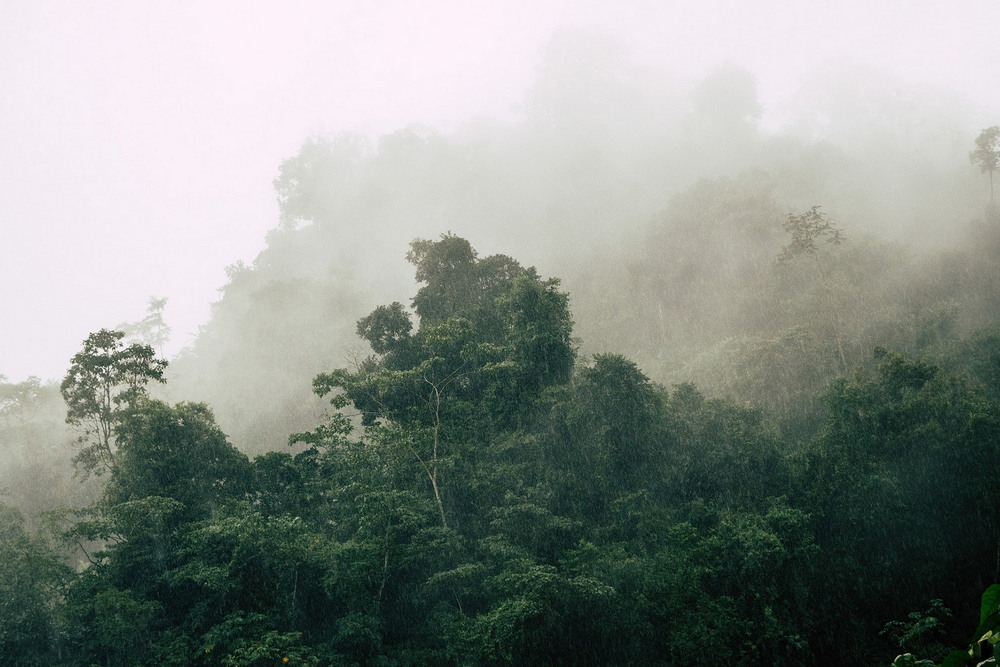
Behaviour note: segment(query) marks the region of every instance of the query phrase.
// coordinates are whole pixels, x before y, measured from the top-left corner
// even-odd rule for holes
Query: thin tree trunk
[[[432,385],[435,395],[435,409],[433,433],[433,445],[431,465],[430,478],[435,498],[441,518],[443,527],[447,528],[446,516],[443,506],[443,502],[437,482],[437,468],[439,437],[440,423],[440,391],[436,386]]]
[[[432,388],[434,404],[434,417],[432,450],[429,462],[424,459],[413,445],[409,447],[423,469],[431,484],[434,497],[441,519],[443,527],[447,527],[447,523],[441,491],[438,481],[438,458],[440,421],[440,406],[441,396],[439,387],[425,377],[424,379]]]

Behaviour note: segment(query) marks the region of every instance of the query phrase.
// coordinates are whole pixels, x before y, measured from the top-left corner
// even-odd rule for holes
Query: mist
[[[843,310],[863,328],[890,317],[907,282],[915,281],[938,249],[968,246],[971,222],[985,214],[984,178],[968,160],[969,142],[983,122],[985,112],[958,92],[912,85],[864,67],[828,66],[790,97],[788,123],[780,130],[766,129],[755,74],[729,61],[685,83],[666,70],[636,63],[621,40],[590,32],[562,31],[545,46],[535,83],[527,90],[519,119],[473,121],[449,131],[415,123],[372,139],[352,131],[311,136],[281,164],[274,184],[279,205],[278,224],[267,235],[266,248],[251,262],[234,265],[201,335],[173,365],[173,397],[209,401],[233,440],[257,452],[316,419],[322,403],[310,398],[307,378],[367,354],[354,335],[353,323],[379,304],[397,300],[416,288],[405,260],[409,241],[452,233],[468,239],[482,254],[505,253],[560,279],[571,296],[581,353],[624,352],[662,384],[694,380],[708,389],[755,403],[772,394],[759,387],[738,391],[705,361],[720,345],[754,351],[761,340],[777,340],[812,316],[801,311],[778,327],[784,290],[809,289],[810,276],[782,277],[775,262],[784,241],[783,218],[817,205],[850,239],[843,252],[872,256],[859,261],[885,267],[886,275],[862,275],[852,266],[843,289],[868,290]],[[837,371],[859,362],[875,345],[899,346],[897,339],[857,331],[849,358],[816,373],[802,392],[815,393]]]
[[[167,315],[172,324],[171,355],[193,342],[226,278],[224,266],[254,259],[279,217],[271,183],[281,162],[296,153],[306,137],[351,133],[374,145],[382,137],[417,123],[448,134],[479,120],[502,123],[521,120],[546,104],[564,119],[617,125],[620,136],[644,143],[643,131],[666,133],[694,101],[684,94],[670,107],[654,98],[687,89],[727,62],[750,72],[756,82],[761,128],[776,129],[796,121],[806,133],[838,132],[838,144],[865,142],[881,96],[899,111],[912,106],[902,93],[933,96],[938,106],[922,114],[968,110],[971,126],[987,126],[998,102],[990,85],[988,26],[997,9],[989,3],[971,3],[958,10],[934,2],[874,7],[859,2],[836,8],[812,2],[790,10],[781,3],[707,3],[695,10],[682,4],[527,3],[506,9],[439,2],[417,9],[393,2],[362,10],[311,8],[308,4],[282,11],[221,4],[188,12],[163,3],[139,9],[122,2],[95,13],[65,2],[5,8],[2,68],[6,91],[2,103],[4,158],[4,283],[18,287],[4,291],[2,310],[22,323],[5,331],[0,373],[19,382],[30,375],[58,379],[81,339],[100,326],[139,319],[149,296],[169,297]],[[832,86],[828,68],[866,66],[855,74],[854,118],[841,115],[833,127],[823,118],[836,98],[796,90]],[[610,90],[591,84],[590,95],[636,94],[637,98],[568,99],[557,109],[560,81],[578,90],[590,78],[606,77]],[[652,215],[681,184],[666,183],[639,216]],[[644,115],[648,127],[625,128],[649,104],[664,110],[664,128],[652,112]],[[958,135],[935,136],[963,153],[970,141],[963,128]],[[889,121],[922,125],[930,119],[913,116]],[[822,25],[831,38],[815,39],[815,25]],[[611,116],[625,107],[631,112],[618,124]],[[587,59],[602,66],[588,72]],[[412,234],[395,241],[403,248]]]
[[[798,393],[811,394],[878,345],[915,350],[886,324],[901,310],[912,320],[945,311],[959,332],[988,324],[990,310],[957,290],[917,303],[910,297],[930,267],[978,260],[959,258],[977,243],[971,230],[988,203],[988,180],[967,158],[978,130],[994,123],[999,105],[982,81],[986,59],[974,47],[991,6],[974,4],[975,22],[933,4],[895,19],[910,23],[895,42],[872,39],[877,21],[857,22],[818,6],[807,12],[719,3],[700,12],[634,5],[621,12],[599,4],[544,3],[520,20],[441,5],[419,18],[403,11],[337,12],[310,23],[305,12],[174,13],[165,6],[140,12],[124,6],[86,17],[55,3],[16,11],[3,69],[22,94],[5,96],[9,152],[5,152],[5,260],[3,373],[12,396],[36,385],[52,393],[87,332],[141,322],[149,299],[161,299],[158,351],[172,359],[165,398],[209,402],[225,432],[248,453],[282,448],[287,435],[315,425],[326,405],[311,393],[312,377],[370,354],[355,333],[355,322],[379,304],[403,299],[417,287],[405,258],[411,240],[453,233],[468,239],[481,254],[504,253],[559,279],[570,295],[580,353],[622,352],[663,385],[693,380],[706,390],[755,405],[782,407],[788,400],[734,370],[765,358],[806,368]],[[769,358],[814,317],[800,309],[790,316],[780,306],[790,290],[809,290],[810,276],[782,276],[774,264],[784,241],[781,220],[816,205],[847,235],[847,251],[872,270],[846,265],[843,317],[854,326],[848,360]],[[322,25],[339,30],[343,51],[326,51]],[[844,39],[809,40],[812,25],[823,24]],[[78,34],[73,18],[107,38]],[[45,423],[60,422],[56,401]],[[406,33],[407,20],[427,29]],[[271,45],[294,43],[289,55]],[[214,44],[218,30],[232,39]]]
[[[860,648],[887,664],[890,621],[942,597],[964,621],[989,575],[970,571],[943,584],[953,555],[928,556],[940,526],[964,526],[977,559],[994,532],[986,483],[943,453],[941,441],[992,461],[998,397],[996,332],[1000,322],[1000,230],[989,174],[969,158],[979,134],[1000,121],[1000,93],[991,88],[992,34],[1000,9],[988,2],[819,5],[562,2],[504,5],[378,3],[364,8],[297,6],[287,9],[107,5],[92,11],[57,2],[1,10],[0,73],[13,92],[0,100],[3,239],[0,358],[0,503],[19,512],[32,536],[79,511],[114,521],[113,506],[176,499],[180,534],[206,539],[225,519],[302,521],[334,547],[308,566],[319,572],[368,537],[348,516],[395,517],[396,509],[364,510],[358,487],[405,498],[406,539],[462,541],[463,556],[413,586],[431,587],[492,558],[566,576],[558,596],[620,595],[630,574],[610,574],[616,548],[645,563],[688,548],[687,529],[712,548],[732,529],[734,550],[756,529],[781,541],[784,556],[760,557],[769,577],[785,566],[803,578],[814,562],[839,567],[853,583],[871,554],[899,566],[906,544],[926,558],[927,581],[872,610],[855,628]],[[105,477],[80,463],[91,434],[67,420],[67,372],[88,335],[106,327],[169,361],[162,382],[148,386],[150,420],[119,423],[124,454]],[[221,477],[184,497],[149,492],[140,446],[159,418],[166,425],[200,425],[171,442],[210,449]],[[822,652],[848,659],[787,607],[774,618],[733,607],[726,574],[699,583],[721,613],[783,628],[769,664],[822,664]],[[511,371],[531,355],[513,323],[489,329],[528,297],[559,329],[566,368],[531,379]],[[484,661],[489,651],[462,653],[460,635],[493,646],[483,619],[498,610],[479,593],[433,620],[450,640],[448,660]],[[393,402],[417,373],[438,398],[433,418],[414,406],[373,409],[367,400]],[[644,662],[668,649],[637,630],[635,649],[605,637],[592,654]],[[75,535],[87,556],[52,556],[82,572],[99,569],[87,550],[106,548],[108,537],[78,518]],[[468,284],[435,278],[428,247],[456,253],[441,263],[488,296],[446,301]],[[413,662],[400,630],[376,613],[388,656]],[[964,502],[950,514],[933,503],[936,465]],[[842,442],[867,442],[869,417],[879,427],[913,425],[857,454]],[[344,619],[330,645],[353,659],[366,651]],[[475,345],[413,361],[443,340],[476,334]],[[893,508],[924,521],[911,544],[900,537],[904,521],[883,516]],[[855,551],[841,559],[832,540],[861,524]],[[847,501],[842,461],[868,474]],[[801,584],[802,599],[839,590],[832,580]],[[896,591],[897,579],[878,570],[863,586]],[[437,298],[454,317],[435,319],[424,304]],[[323,631],[286,618],[288,636]],[[671,634],[670,655],[683,655],[690,638]],[[411,445],[433,432],[433,459]],[[530,661],[543,649],[529,642],[512,653]],[[339,585],[331,575],[313,591],[317,601]],[[531,537],[517,533],[519,512],[530,514]],[[377,593],[404,597],[386,574]],[[473,381],[458,372],[474,361],[482,367]],[[457,365],[443,380],[431,372],[446,361]],[[930,655],[941,646],[897,646]],[[456,448],[438,462],[438,441]],[[76,640],[49,638],[53,652]]]
[[[104,47],[89,38],[54,43],[74,32],[70,17],[45,4],[19,14],[26,31],[10,43],[36,55],[30,65],[6,67],[25,94],[3,103],[12,126],[37,127],[10,143],[33,158],[7,153],[6,257],[8,325],[0,368],[12,396],[38,385],[51,395],[84,336],[103,327],[134,329],[150,299],[161,299],[156,349],[171,359],[165,399],[207,401],[233,443],[251,454],[282,448],[289,434],[311,428],[327,408],[310,390],[313,376],[371,354],[355,334],[355,322],[379,304],[403,299],[417,287],[405,257],[411,240],[453,233],[468,239],[483,256],[501,252],[560,280],[570,296],[580,354],[622,352],[663,385],[693,380],[706,391],[781,412],[880,345],[907,351],[916,348],[887,325],[903,310],[911,321],[945,311],[954,335],[990,323],[980,303],[960,306],[968,291],[910,303],[925,272],[975,244],[970,227],[987,210],[989,181],[967,158],[978,130],[995,122],[998,105],[972,75],[984,66],[971,50],[979,21],[964,25],[952,70],[922,58],[925,44],[959,39],[955,15],[932,6],[892,48],[868,42],[873,25],[846,23],[823,7],[804,16],[766,5],[753,14],[724,2],[698,13],[635,6],[621,13],[599,5],[542,4],[526,19],[477,16],[443,5],[427,16],[337,12],[299,34],[306,14],[251,11],[226,31],[234,37],[222,51],[207,42],[226,14],[173,14],[165,7],[76,17],[110,35]],[[811,277],[781,275],[774,262],[783,244],[782,219],[816,205],[846,234],[848,252],[866,257],[840,287],[855,291],[840,317],[851,320],[850,359],[791,357],[781,351],[821,314],[782,307],[791,290],[809,291]],[[376,40],[347,41],[344,62],[319,49],[320,25],[336,26],[342,36],[370,33],[385,18]],[[776,390],[746,368],[774,363],[802,369]],[[59,153],[53,143],[63,122],[56,94],[82,98]],[[811,25],[821,21],[844,31],[843,49],[805,39]],[[92,91],[64,78],[90,67],[110,71]],[[296,36],[291,56],[255,46]],[[61,417],[55,398],[44,420],[51,441]],[[474,54],[461,70],[447,46]],[[32,83],[33,70],[48,73],[56,87]],[[408,17],[430,33],[400,33]],[[194,97],[184,110],[171,85]],[[157,137],[163,129],[180,133],[170,144]],[[111,135],[107,124],[115,117],[129,118]],[[21,487],[12,462],[9,486]],[[55,460],[71,454],[53,443]]]

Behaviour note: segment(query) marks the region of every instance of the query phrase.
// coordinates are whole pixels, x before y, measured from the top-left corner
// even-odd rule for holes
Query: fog
[[[996,574],[1000,406],[1000,212],[993,198],[1000,147],[1000,92],[993,86],[999,6],[993,2],[548,2],[211,3],[25,3],[0,9],[0,516],[0,608],[6,608],[0,650],[20,664],[377,664],[889,664],[932,664],[954,646],[964,662],[966,632],[997,598]]]
[[[658,143],[690,110],[692,87],[716,68],[731,63],[753,75],[763,131],[797,127],[849,149],[863,147],[876,131],[863,105],[838,114],[834,104],[852,104],[834,86],[860,86],[864,104],[894,101],[904,111],[927,99],[938,116],[959,118],[925,155],[923,146],[912,148],[917,162],[964,155],[975,127],[992,124],[999,93],[991,86],[995,3],[799,3],[791,10],[786,3],[563,3],[297,3],[281,8],[230,2],[184,8],[172,3],[103,3],[96,8],[67,2],[9,3],[0,11],[0,146],[2,257],[0,372],[14,382],[32,375],[58,380],[87,332],[141,318],[149,296],[169,298],[164,316],[174,332],[166,348],[172,355],[193,342],[226,278],[225,266],[254,259],[279,216],[271,180],[308,137],[353,133],[371,148],[391,132],[415,125],[444,133],[475,133],[475,125],[541,123],[540,108],[566,133],[598,131],[620,143],[621,159],[633,159],[635,148]],[[496,227],[531,219],[556,237],[571,227],[582,242],[578,221],[550,219],[498,197],[499,212],[468,211],[468,218],[488,223],[473,231],[480,242],[555,268],[545,253],[576,250],[578,245],[519,243]],[[649,191],[655,176],[655,155],[642,165],[651,167],[613,201],[594,202],[592,221],[619,224],[654,214],[685,181],[682,177]],[[411,237],[445,231],[430,220],[380,236],[388,261],[398,260]],[[552,170],[587,169],[584,146]],[[534,137],[556,149],[576,142],[539,131]],[[345,229],[344,245],[363,242],[364,233]],[[825,109],[803,111],[817,101],[816,90],[826,91]],[[568,197],[586,180],[561,184]],[[902,119],[916,125],[936,120],[922,116]]]
[[[840,7],[767,3],[632,4],[549,2],[496,7],[461,4],[296,5],[288,9],[105,5],[97,12],[58,2],[5,10],[3,125],[3,275],[1,369],[11,410],[29,393],[48,406],[31,424],[61,442],[56,386],[88,333],[110,326],[137,333],[171,360],[164,399],[206,401],[235,445],[252,454],[283,447],[288,434],[315,426],[325,407],[310,388],[316,374],[360,361],[370,352],[355,335],[355,322],[379,304],[405,301],[416,287],[406,255],[411,240],[453,233],[468,239],[482,257],[500,252],[561,281],[570,294],[579,354],[622,352],[660,384],[694,381],[707,392],[770,409],[780,422],[880,344],[905,352],[930,349],[938,333],[956,336],[991,323],[993,299],[947,276],[945,265],[978,275],[990,265],[975,230],[988,202],[989,180],[968,159],[977,132],[997,122],[1000,94],[991,88],[986,28],[998,9],[986,2],[949,9],[938,3]],[[819,283],[807,267],[777,265],[785,216],[815,206],[844,233],[849,245],[830,260]],[[944,284],[924,283],[937,270]],[[823,351],[836,342],[839,360]]]

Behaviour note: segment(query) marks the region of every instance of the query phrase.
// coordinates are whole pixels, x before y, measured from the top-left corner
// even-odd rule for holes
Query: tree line
[[[107,329],[88,336],[60,388],[79,438],[75,469],[101,482],[94,502],[47,514],[48,532],[33,530],[18,511],[5,505],[0,515],[0,654],[23,665],[387,665],[428,664],[873,665],[906,664],[974,664],[990,655],[987,640],[975,658],[964,650],[981,615],[980,594],[998,579],[997,470],[1000,429],[997,328],[985,328],[955,344],[966,370],[881,348],[828,383],[793,438],[767,410],[704,394],[692,383],[658,386],[633,362],[618,354],[579,355],[568,296],[559,283],[505,255],[480,256],[466,239],[447,233],[436,240],[414,240],[407,256],[421,285],[410,303],[380,306],[356,324],[371,356],[314,377],[313,390],[330,403],[325,421],[289,437],[290,449],[249,458],[230,444],[206,404],[158,400],[149,390],[163,380],[166,363],[152,347]],[[819,208],[786,218],[785,260],[811,259],[841,238]],[[843,361],[833,338],[826,353]]]

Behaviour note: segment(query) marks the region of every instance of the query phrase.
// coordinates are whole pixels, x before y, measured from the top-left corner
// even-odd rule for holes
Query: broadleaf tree
[[[461,453],[455,448],[468,447],[470,439],[488,438],[491,431],[514,428],[532,414],[532,405],[545,387],[569,381],[575,357],[567,295],[558,290],[558,279],[541,280],[534,268],[524,268],[507,256],[497,255],[481,259],[466,239],[447,233],[437,241],[415,240],[406,258],[415,265],[417,280],[423,283],[412,302],[420,323],[415,333],[405,308],[399,302],[379,308],[358,322],[358,331],[376,353],[354,370],[340,369],[318,376],[313,385],[320,396],[333,393],[338,407],[352,401],[366,426],[395,424],[412,429],[405,439],[381,437],[382,442],[404,442],[430,487],[443,525],[448,525],[442,477],[444,462]]]
[[[126,334],[121,331],[102,329],[85,338],[82,350],[72,357],[70,369],[59,387],[67,405],[66,422],[82,430],[78,440],[82,448],[73,461],[81,472],[101,474],[113,470],[116,462],[116,430],[127,411],[136,407],[147,395],[146,386],[151,382],[165,382],[163,375],[168,361],[157,357],[152,346],[136,343],[124,345]]]
[[[981,168],[981,172],[989,172],[990,182],[990,203],[994,203],[994,195],[993,174],[1000,166],[1000,126],[992,126],[982,130],[975,141],[976,148],[970,154],[970,161]]]

